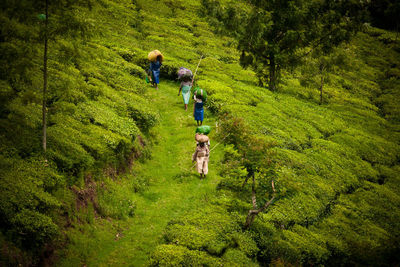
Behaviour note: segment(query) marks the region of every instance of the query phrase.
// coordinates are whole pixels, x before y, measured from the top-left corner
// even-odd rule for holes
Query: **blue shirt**
[[[160,61],[155,61],[157,62],[151,62],[150,65],[150,70],[155,71],[159,71],[160,68],[162,64]]]

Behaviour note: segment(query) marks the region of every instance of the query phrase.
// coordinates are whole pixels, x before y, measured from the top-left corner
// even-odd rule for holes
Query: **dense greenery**
[[[223,26],[226,14],[238,16],[238,22],[252,8],[244,2],[237,3],[245,13],[219,13],[223,17],[205,18],[204,1],[115,1],[111,0],[66,2],[70,8],[61,8],[63,1],[50,8],[49,22],[57,29],[64,25],[79,31],[57,30],[49,39],[48,136],[48,152],[43,156],[41,146],[42,61],[43,57],[42,24],[37,15],[43,13],[43,3],[27,1],[2,1],[1,28],[0,185],[1,264],[41,264],[55,251],[60,265],[143,264],[146,258],[127,257],[135,253],[151,255],[150,265],[293,265],[391,265],[399,263],[400,213],[400,131],[400,41],[395,33],[367,26],[347,43],[335,47],[332,54],[314,53],[306,55],[297,70],[282,67],[280,92],[272,92],[258,86],[258,76],[254,71],[241,69],[237,39],[226,35],[226,29],[236,30],[235,20]],[[177,109],[182,105],[177,96],[176,70],[181,66],[194,68],[202,54],[204,56],[198,74],[198,84],[208,92],[206,122],[214,124],[212,143],[223,142],[216,150],[211,174],[203,184],[187,171],[190,166],[192,118]],[[158,48],[166,57],[161,74],[160,94],[151,91],[144,81],[147,52]],[[262,207],[274,196],[273,202],[246,226],[249,210]],[[320,99],[321,79],[325,98]],[[157,155],[149,161],[152,148]],[[275,182],[275,193],[270,182]]]
[[[374,26],[386,29],[393,30],[399,30],[400,23],[400,19],[397,15],[400,10],[400,2],[393,0],[386,0],[382,1],[374,0],[369,2],[368,9],[370,13],[371,21]]]
[[[49,8],[49,81],[47,107],[48,119],[46,160],[42,154],[41,143],[42,118],[41,114],[43,49],[42,34],[43,23],[36,15],[44,13],[43,4],[30,1],[6,1],[2,3],[1,18],[2,25],[1,38],[1,135],[1,189],[0,212],[2,233],[5,239],[10,240],[19,247],[40,253],[46,243],[59,237],[65,220],[75,220],[74,196],[86,198],[91,198],[84,188],[88,183],[97,188],[96,182],[107,176],[115,177],[129,168],[135,158],[148,155],[145,145],[149,129],[159,121],[159,115],[142,95],[144,70],[123,57],[125,52],[112,46],[112,42],[101,43],[104,28],[96,24],[96,12],[103,12],[105,17],[113,13],[104,7],[113,4],[104,2],[103,6],[89,1],[52,3]],[[100,215],[117,217],[133,215],[128,206],[124,215],[112,211],[106,199],[93,206]],[[124,13],[135,17],[134,7]],[[30,262],[29,256],[25,256],[25,265]],[[77,28],[83,34],[77,36]],[[72,185],[76,190],[68,190]]]
[[[280,79],[281,69],[292,69],[302,63],[302,59],[308,54],[316,50],[320,50],[328,54],[333,48],[342,42],[350,39],[353,33],[357,31],[360,26],[365,8],[362,1],[303,1],[299,0],[293,1],[282,0],[264,1],[248,1],[247,8],[243,10],[243,5],[234,1],[221,5],[219,1],[202,0],[206,15],[217,18],[230,35],[235,36],[238,40],[238,48],[241,52],[240,62],[243,67],[251,66],[258,75],[261,86],[267,80],[269,89],[273,91],[277,90],[278,83]]]

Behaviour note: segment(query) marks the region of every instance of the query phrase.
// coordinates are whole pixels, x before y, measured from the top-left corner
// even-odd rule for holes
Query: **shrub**
[[[12,236],[15,238],[20,239],[21,246],[27,248],[40,248],[44,243],[52,240],[59,234],[59,230],[57,226],[53,223],[52,219],[45,215],[36,211],[23,209],[23,211],[17,212],[11,220],[12,225]]]
[[[159,121],[160,117],[159,116],[153,109],[149,108],[145,105],[135,104],[131,104],[128,106],[128,110],[130,114],[130,117],[135,121],[138,126],[144,133],[148,133],[150,129],[156,125]]]
[[[1,169],[0,174],[2,178],[0,181],[0,210],[2,230],[7,237],[20,247],[31,249],[38,249],[45,243],[50,241],[58,235],[59,231],[50,215],[56,208],[60,207],[60,203],[48,192],[56,190],[63,185],[63,179],[51,168],[47,166],[42,158],[37,158],[36,160],[26,161],[14,158],[7,158],[0,156]]]
[[[221,260],[217,258],[213,257],[202,251],[196,251],[190,250],[185,247],[177,245],[159,245],[156,249],[151,258],[150,266],[221,266]]]
[[[240,258],[241,262],[246,263],[252,263],[252,259],[257,254],[258,248],[250,236],[246,233],[242,232],[240,227],[236,218],[224,212],[222,208],[218,206],[208,206],[204,209],[191,212],[182,217],[169,222],[164,236],[169,246],[184,248],[183,250],[190,250],[192,257],[196,255],[209,260],[213,259],[214,263],[227,264],[233,264],[232,260],[236,257]],[[190,264],[198,265],[197,261],[190,261]],[[225,258],[226,251],[230,251]],[[168,258],[172,255],[166,255]],[[155,256],[156,259],[161,256]]]

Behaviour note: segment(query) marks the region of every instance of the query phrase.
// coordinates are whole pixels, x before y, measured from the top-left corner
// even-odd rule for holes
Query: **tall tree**
[[[399,31],[400,21],[400,15],[399,17],[400,9],[400,1],[396,0],[373,0],[369,2],[368,8],[370,15],[370,19],[373,25],[381,28]]]
[[[52,72],[54,59],[59,51],[57,47],[65,40],[77,43],[85,40],[93,26],[87,11],[94,6],[94,0],[79,0],[75,1],[61,0],[26,0],[16,1],[6,0],[0,2],[0,20],[2,27],[0,34],[0,80],[6,84],[8,89],[3,91],[0,97],[0,116],[7,116],[11,111],[9,105],[13,99],[23,99],[23,104],[32,103],[41,104],[42,122],[40,128],[42,132],[41,136],[41,147],[44,152],[47,148],[46,127],[49,104],[56,93],[51,89],[55,79],[48,78]],[[58,56],[57,61],[63,63]],[[35,125],[34,131],[38,130]]]
[[[276,91],[282,69],[292,69],[297,67],[304,57],[317,47],[327,50],[350,38],[360,27],[365,11],[363,1],[351,0],[352,1],[306,0],[248,0],[252,8],[245,17],[238,9],[236,13],[232,11],[233,3],[226,9],[232,14],[241,14],[235,17],[243,20],[238,24],[227,23],[233,16],[224,16],[214,10],[211,14],[219,14],[218,18],[226,21],[225,23],[230,27],[237,25],[236,29],[231,31],[238,40],[238,48],[241,52],[240,64],[245,67],[252,66],[257,73],[261,84],[267,83],[270,90]],[[203,3],[206,8],[213,6],[209,0],[204,0]]]
[[[46,153],[47,145],[47,136],[46,132],[47,128],[46,111],[47,109],[46,105],[47,99],[47,65],[48,55],[47,57],[48,49],[48,0],[46,0],[45,3],[45,19],[44,40],[44,47],[43,68],[43,94],[42,115],[43,133],[42,140],[42,145],[44,153]]]

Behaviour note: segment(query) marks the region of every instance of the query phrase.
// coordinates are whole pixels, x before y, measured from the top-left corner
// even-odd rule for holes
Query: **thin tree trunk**
[[[256,195],[255,186],[255,176],[253,172],[252,179],[252,203],[253,209],[257,209]]]
[[[246,185],[248,180],[249,176],[247,176],[244,181],[242,185],[242,188]]]
[[[247,167],[248,173],[242,185],[242,189],[247,183],[249,178],[252,176],[254,177],[254,173],[252,169],[248,168]]]
[[[258,213],[259,213],[258,210],[249,210],[246,220],[244,227],[244,229],[248,229],[253,222]]]
[[[251,225],[254,220],[256,216],[259,212],[257,208],[256,198],[255,183],[255,177],[253,173],[252,178],[252,205],[253,209],[251,210],[249,210],[246,220],[244,228],[246,229]]]
[[[274,181],[272,181],[271,184],[273,190],[273,194],[271,199],[267,202],[264,205],[264,206],[258,209],[255,203],[255,189],[252,188],[252,199],[253,209],[251,210],[249,210],[244,227],[244,229],[248,229],[253,222],[257,215],[261,212],[265,211],[272,203],[275,198],[275,192]],[[253,186],[255,186],[255,182],[253,178]]]
[[[43,61],[44,59],[43,72],[43,97],[42,112],[43,134],[42,141],[43,149],[44,153],[46,153],[47,145],[47,132],[46,134],[47,126],[46,112],[47,92],[47,63],[48,55],[47,57],[48,49],[48,0],[46,0],[45,14],[46,16],[45,21],[45,25],[44,46],[44,54]]]
[[[319,104],[321,105],[323,101],[323,91],[324,79],[322,74],[321,76],[320,91],[320,102]]]
[[[318,104],[322,105],[323,101],[323,94],[324,78],[323,74],[324,68],[323,64],[320,68],[320,76],[321,74],[320,86],[319,91],[320,89],[320,103]]]
[[[269,74],[269,89],[272,91],[276,91],[276,82],[277,78],[276,69],[276,65],[275,60],[273,55],[270,56]]]

